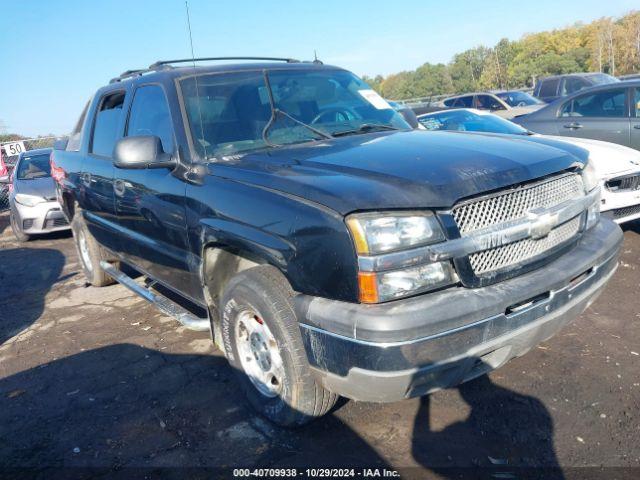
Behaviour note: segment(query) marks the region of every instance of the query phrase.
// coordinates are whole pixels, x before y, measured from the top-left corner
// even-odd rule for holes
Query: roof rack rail
[[[125,71],[117,77],[112,78],[109,83],[116,83],[129,78],[137,77],[149,72],[170,69],[172,68],[171,64],[178,63],[183,63],[207,61],[243,60],[277,61],[289,63],[300,63],[299,60],[291,58],[269,57],[258,57],[245,56],[241,57],[215,57],[193,58],[157,61],[145,69],[134,69]]]
[[[139,76],[152,70],[148,69],[131,69],[133,70],[128,70],[124,72],[117,77],[112,78],[109,83],[116,83],[128,78],[131,78]]]
[[[170,64],[209,61],[241,60],[277,61],[289,63],[300,63],[300,61],[292,58],[270,57],[263,57],[242,56],[238,57],[213,57],[193,58],[170,60],[157,61],[148,67],[148,70],[160,70],[164,68],[170,68]]]

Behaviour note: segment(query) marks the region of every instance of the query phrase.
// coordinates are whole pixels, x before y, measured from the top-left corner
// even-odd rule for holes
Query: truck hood
[[[610,142],[581,138],[557,136],[547,136],[545,137],[573,144],[586,149],[599,177],[602,178],[609,178],[612,176],[640,170],[640,152],[634,149]]]
[[[456,132],[437,132],[416,130],[358,135],[218,159],[207,164],[211,174],[300,197],[326,206],[342,214],[355,211],[406,208],[448,208],[463,198],[535,179],[573,167],[587,159],[587,151],[562,142],[545,141],[524,137]]]

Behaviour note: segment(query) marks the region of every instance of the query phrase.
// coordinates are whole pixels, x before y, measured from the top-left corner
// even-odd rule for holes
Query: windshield
[[[50,169],[49,154],[42,154],[40,155],[36,155],[32,157],[23,156],[19,163],[16,175],[17,179],[22,180],[27,180],[48,177],[50,176]]]
[[[359,78],[349,72],[341,70],[267,70],[270,93],[263,71],[200,75],[183,79],[180,83],[194,146],[202,158],[222,157],[247,151],[329,138],[334,135],[358,134],[378,130],[411,128],[401,115]],[[271,92],[276,113],[272,117]]]
[[[510,106],[513,107],[517,107],[533,105],[541,104],[542,102],[529,94],[525,92],[515,91],[510,92],[506,92],[498,93],[496,95]]]
[[[528,135],[527,130],[507,120],[492,114],[480,114],[466,110],[458,110],[454,111],[445,111],[426,115],[419,118],[420,123],[428,130],[441,130],[496,133],[503,134],[507,134]]]

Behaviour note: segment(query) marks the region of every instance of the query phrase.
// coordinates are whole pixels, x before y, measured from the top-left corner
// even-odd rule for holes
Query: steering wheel
[[[522,101],[518,103],[517,106],[518,107],[522,107],[526,106],[526,103],[523,101]]]
[[[352,117],[358,117],[351,109],[344,107],[333,107],[322,111],[314,117],[311,122],[311,126],[315,124],[325,117],[330,114],[342,114],[347,121],[350,115]]]

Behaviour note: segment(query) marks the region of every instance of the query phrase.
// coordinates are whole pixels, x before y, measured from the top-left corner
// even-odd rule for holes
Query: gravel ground
[[[546,343],[487,376],[425,398],[387,404],[343,402],[325,418],[297,431],[275,428],[249,410],[227,364],[206,333],[188,331],[119,285],[98,289],[85,284],[69,234],[56,234],[20,244],[13,239],[4,214],[0,222],[0,472],[51,476],[37,469],[53,467],[90,477],[121,472],[185,476],[186,468],[216,467],[347,466],[396,469],[410,477],[457,478],[476,475],[484,467],[520,478],[640,478],[640,222],[627,226],[619,269],[602,296],[579,318]],[[545,474],[519,467],[549,467]],[[205,472],[188,470],[193,478]]]

